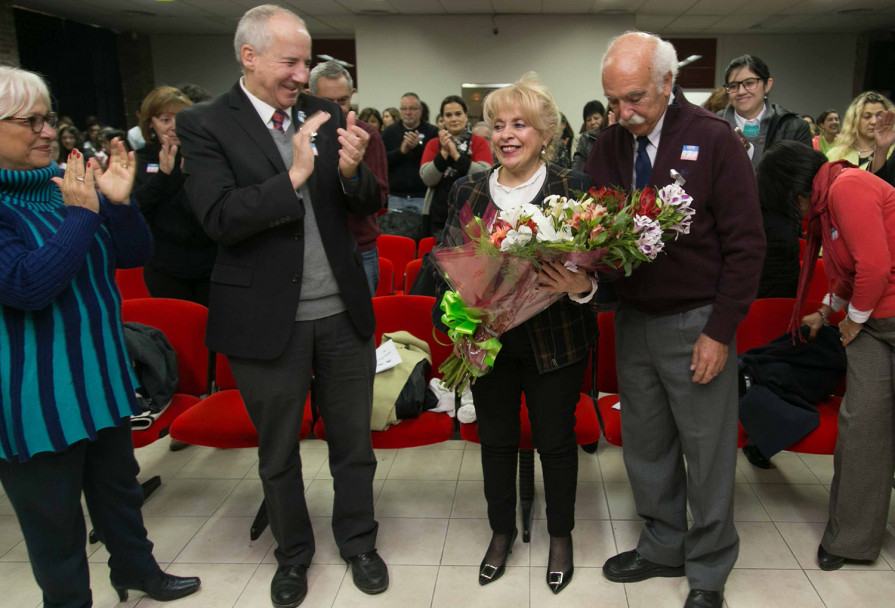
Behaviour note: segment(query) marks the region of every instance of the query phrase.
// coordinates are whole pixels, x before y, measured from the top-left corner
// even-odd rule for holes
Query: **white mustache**
[[[618,122],[623,127],[640,125],[645,123],[647,119],[635,113],[633,113],[630,119],[619,119]]]

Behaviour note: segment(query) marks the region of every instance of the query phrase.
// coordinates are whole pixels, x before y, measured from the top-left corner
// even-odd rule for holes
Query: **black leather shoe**
[[[555,571],[550,569],[549,559],[548,562],[548,569],[546,577],[546,581],[548,586],[554,594],[557,594],[569,584],[572,578],[574,571],[574,564],[572,559],[568,570],[562,571]],[[569,540],[569,550],[572,551],[572,542],[570,537]]]
[[[684,608],[723,608],[723,591],[713,591],[697,589],[691,589],[684,605]]]
[[[308,590],[307,575],[308,565],[279,565],[271,582],[271,600],[275,608],[295,608],[305,599]]]
[[[818,548],[817,557],[819,566],[822,570],[829,571],[837,570],[845,564],[846,558],[832,554],[825,550],[821,543]]]
[[[199,589],[201,582],[198,577],[177,577],[163,572],[160,577],[145,581],[123,584],[112,580],[112,586],[117,591],[120,601],[123,602],[127,600],[129,590],[141,591],[155,601],[172,601],[190,595]]]
[[[652,562],[644,558],[634,549],[617,555],[607,560],[603,567],[604,576],[612,582],[629,583],[642,581],[654,577],[679,577],[685,575],[684,565],[674,567]]]
[[[770,459],[766,458],[756,446],[752,444],[747,444],[743,446],[742,450],[748,461],[754,466],[764,469],[770,469],[772,466]]]
[[[371,595],[383,592],[389,587],[389,578],[387,566],[374,548],[374,550],[346,558],[351,566],[353,581],[356,587],[363,592]]]
[[[569,584],[572,579],[574,571],[574,564],[566,571],[548,571],[546,579],[548,586],[554,594],[557,594],[565,588]]]
[[[512,553],[512,549],[518,534],[518,529],[514,528],[511,539],[500,563],[496,565],[486,563],[487,556],[482,561],[480,565],[480,570],[478,579],[479,585],[486,585],[500,578],[504,573],[508,556]]]

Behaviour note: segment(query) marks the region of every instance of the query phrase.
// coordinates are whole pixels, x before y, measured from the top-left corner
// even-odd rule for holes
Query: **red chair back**
[[[821,302],[829,292],[829,285],[827,276],[824,269],[824,263],[822,258],[817,258],[816,264],[812,279],[809,285],[806,300]]]
[[[135,322],[157,328],[163,332],[177,353],[179,378],[177,392],[195,396],[204,395],[208,389],[208,362],[209,352],[204,343],[208,309],[199,304],[182,300],[160,298],[126,299],[122,304],[122,320],[126,322]]]
[[[405,275],[403,290],[404,294],[408,294],[421,268],[422,260],[420,259],[410,260],[405,268],[404,277]]]
[[[432,236],[424,238],[420,240],[418,248],[418,253],[417,257],[422,258],[425,254],[430,252],[434,248],[437,243],[436,238]]]
[[[395,285],[399,286],[403,285],[404,270],[408,262],[416,258],[416,243],[412,238],[394,235],[388,235],[382,234],[377,239],[377,246],[380,258],[384,257],[388,259],[392,262],[395,276]]]
[[[402,330],[408,331],[416,337],[426,341],[431,349],[433,372],[437,370],[443,361],[451,354],[453,347],[448,337],[439,331],[433,336],[434,327],[431,318],[432,309],[435,303],[435,298],[427,296],[399,295],[388,297],[378,297],[372,299],[376,323],[375,336],[376,346],[380,344],[382,334]]]
[[[228,358],[221,353],[217,353],[215,364],[215,386],[216,390],[223,390],[238,389],[236,381],[229,364]]]
[[[379,282],[374,296],[386,296],[394,294],[394,267],[391,261],[381,256],[378,258],[379,270]]]
[[[121,294],[123,300],[142,298],[151,298],[150,294],[144,280],[142,267],[138,268],[122,269],[117,269],[115,273],[115,280]]]
[[[737,328],[737,354],[741,354],[753,348],[766,345],[786,332],[795,302],[793,298],[768,298],[754,300],[746,317]],[[813,301],[809,298],[805,303],[800,313],[800,317],[816,311],[822,306],[819,301]],[[830,316],[830,323],[838,323],[845,314],[840,312]]]

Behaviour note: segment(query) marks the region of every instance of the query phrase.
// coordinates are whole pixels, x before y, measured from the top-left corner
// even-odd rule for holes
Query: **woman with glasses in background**
[[[778,141],[795,140],[810,146],[812,136],[809,126],[799,115],[768,101],[768,95],[774,84],[768,67],[762,59],[752,55],[743,55],[732,60],[726,68],[724,86],[729,96],[730,104],[720,115],[735,128],[743,140],[755,170],[765,150]]]

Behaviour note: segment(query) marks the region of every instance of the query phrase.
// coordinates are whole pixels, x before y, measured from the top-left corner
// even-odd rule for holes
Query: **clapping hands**
[[[63,178],[56,177],[52,178],[62,192],[63,201],[66,206],[86,208],[96,213],[100,212],[97,189],[112,202],[118,204],[128,204],[136,170],[136,164],[133,152],[127,152],[123,144],[117,137],[111,141],[111,152],[108,169],[103,171],[96,159],[90,159],[85,166],[83,155],[76,149],[71,152],[67,160],[67,169]]]

